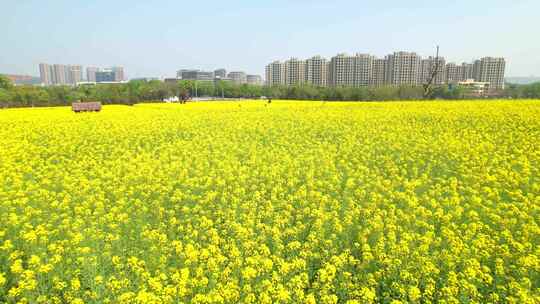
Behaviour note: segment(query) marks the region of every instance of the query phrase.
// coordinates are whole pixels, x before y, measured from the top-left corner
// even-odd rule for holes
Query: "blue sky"
[[[396,50],[415,51],[424,56],[432,54],[436,44],[441,45],[441,54],[451,61],[461,62],[484,56],[504,56],[507,60],[507,76],[519,76],[540,75],[540,27],[537,23],[540,18],[540,0],[504,1],[500,0],[394,1],[322,1],[316,0],[278,1],[243,1],[239,0],[217,1],[148,1],[103,0],[81,1],[52,0],[48,1],[24,0],[0,0],[0,73],[39,75],[38,66],[40,62],[104,66],[115,65],[124,66],[129,77],[152,76],[174,76],[177,69],[184,68],[243,70],[249,73],[262,74],[267,63],[274,60],[283,60],[292,56],[302,58],[318,54],[328,58],[340,52],[354,53],[359,52],[382,56]]]

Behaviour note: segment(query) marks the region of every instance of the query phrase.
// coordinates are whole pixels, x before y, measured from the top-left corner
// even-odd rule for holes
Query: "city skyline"
[[[325,63],[330,64],[332,59],[344,56],[360,56],[369,59],[369,71],[365,71],[367,74],[372,73],[371,69],[377,69],[379,61],[381,64],[380,68],[385,69],[384,65],[384,60],[391,59],[394,54],[412,54],[417,57],[418,61],[419,74],[414,77],[425,79],[431,70],[429,67],[434,63],[430,62],[427,69],[424,65],[428,60],[433,60],[433,56],[424,57],[413,51],[406,51],[400,50],[380,57],[376,55],[356,52],[352,55],[345,52],[341,52],[332,57]],[[115,77],[116,81],[120,81],[132,79],[138,79],[138,77],[126,77],[123,67],[113,66],[109,68],[105,68],[92,66],[88,66],[84,69],[82,65],[58,64],[51,64],[50,68],[57,66],[63,66],[68,69],[72,67],[77,67],[81,73],[79,81],[94,81],[96,72],[104,70],[112,70],[116,73],[116,68],[120,70],[120,77]],[[268,76],[267,68],[268,64],[265,64],[263,74],[250,74],[243,71],[237,70],[230,71],[224,68],[206,70],[198,68],[187,68],[178,70],[174,73],[177,79],[182,71],[195,71],[204,73],[208,73],[208,79],[216,77],[224,78],[225,76],[230,77],[230,73],[242,73],[246,76],[261,76],[266,83]],[[446,79],[448,72],[447,62],[451,66],[455,66],[455,71],[450,72],[455,73],[462,74],[465,62],[454,62],[446,61],[445,56],[440,56],[442,69],[435,79],[435,84],[443,84],[442,77]],[[298,76],[302,79],[314,76],[309,76],[313,69],[311,61],[316,60],[321,60],[325,61],[328,60],[320,55],[316,55],[299,61],[300,66],[296,68],[305,74]],[[393,84],[399,84],[403,81],[394,81],[386,77],[393,77],[386,70],[378,74],[385,73],[384,79],[368,80],[366,74],[361,85],[370,85],[382,83]],[[328,79],[318,79],[320,80],[310,81],[311,84],[321,85],[326,86]],[[37,77],[44,78],[42,75],[44,74],[42,67],[44,63],[40,63]],[[513,76],[504,75],[506,71],[507,62],[505,60],[505,69],[503,72],[504,78],[512,78]],[[299,59],[293,56],[285,60],[285,62]],[[149,78],[163,79],[172,77],[161,76]],[[484,56],[481,58],[504,58],[498,57]],[[274,60],[272,63],[280,62],[280,60]],[[471,64],[478,59],[473,59]],[[332,73],[329,70],[324,73]],[[423,82],[419,78],[418,83]],[[47,80],[42,82],[48,84]],[[293,80],[287,82],[297,82]],[[144,79],[149,77],[140,77]],[[86,73],[82,73],[85,69]],[[90,76],[92,72],[94,76]],[[408,81],[403,82],[408,84]],[[222,76],[220,75],[226,73]]]
[[[502,57],[493,57],[487,56],[468,62],[457,64],[453,62],[447,62],[444,56],[435,56],[423,57],[414,52],[397,51],[380,58],[370,54],[357,53],[353,55],[340,53],[327,59],[318,55],[305,59],[293,57],[284,61],[273,61],[265,66],[265,85],[301,85],[305,84],[318,86],[339,87],[343,86],[358,87],[367,87],[411,85],[416,86],[430,83],[434,85],[457,84],[464,82],[473,82],[484,83],[491,89],[502,90],[505,86],[506,59]]]
[[[460,0],[449,3],[424,3],[420,1],[372,3],[368,4],[351,1],[339,1],[330,3],[323,1],[298,1],[293,3],[281,1],[271,3],[242,1],[193,3],[164,2],[158,5],[137,1],[116,1],[112,3],[99,0],[91,3],[76,3],[60,0],[36,10],[40,2],[31,0],[4,3],[0,16],[3,40],[0,61],[0,73],[38,75],[37,65],[41,62],[76,62],[84,66],[124,66],[129,73],[128,77],[174,76],[175,67],[196,67],[205,70],[224,65],[253,74],[263,74],[264,64],[278,58],[307,57],[314,53],[328,58],[339,52],[374,54],[378,56],[397,50],[409,50],[426,56],[433,55],[435,45],[441,45],[441,55],[453,62],[467,62],[482,56],[505,57],[509,63],[507,73],[508,77],[540,75],[540,42],[530,38],[536,35],[535,14],[540,8],[539,1],[476,1],[472,3]]]
[[[57,64],[39,63],[39,75],[42,84],[47,85],[74,85],[82,81],[83,77],[83,69],[81,65],[66,64]]]
[[[263,79],[261,75],[255,74],[248,74],[243,71],[234,70],[232,71],[228,71],[224,68],[219,68],[212,71],[206,71],[198,69],[181,69],[176,72],[176,77],[166,79],[166,81],[175,80],[187,80],[210,81],[229,81],[238,84],[242,84],[263,85]]]
[[[75,85],[81,82],[121,82],[125,80],[124,67],[115,66],[106,68],[100,67],[86,67],[86,73],[84,73],[84,68],[82,65],[66,64],[60,64],[56,63],[52,64],[46,63],[39,63],[39,76],[42,85]]]

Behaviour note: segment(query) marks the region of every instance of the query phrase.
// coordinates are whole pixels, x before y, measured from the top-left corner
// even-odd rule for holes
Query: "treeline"
[[[258,98],[263,97],[279,99],[316,100],[343,101],[375,101],[398,100],[417,100],[423,98],[423,88],[419,86],[381,87],[331,87],[297,86],[261,86],[244,84],[240,85],[228,82],[180,81],[176,83],[163,82],[156,80],[148,81],[138,80],[120,84],[83,85],[78,87],[62,86],[39,87],[35,86],[15,86],[6,78],[0,75],[0,107],[28,107],[68,105],[76,101],[99,101],[105,104],[133,104],[141,102],[161,102],[172,97],[186,95],[193,97],[240,98]],[[540,98],[540,83],[529,85],[508,85],[506,90],[497,95],[497,97],[518,98]],[[429,99],[459,99],[471,97],[459,88],[450,89],[446,86],[435,87]]]
[[[177,95],[179,89],[178,85],[172,85],[163,83],[159,81],[133,81],[128,83],[122,84],[84,85],[75,87],[67,86],[50,86],[46,87],[32,86],[15,86],[9,82],[7,78],[0,76],[0,107],[19,107],[60,106],[71,105],[72,102],[81,101],[100,101],[105,104],[133,104],[144,101],[147,102],[160,102],[169,97]]]
[[[504,93],[505,97],[517,99],[540,99],[540,82],[526,85],[507,84]]]

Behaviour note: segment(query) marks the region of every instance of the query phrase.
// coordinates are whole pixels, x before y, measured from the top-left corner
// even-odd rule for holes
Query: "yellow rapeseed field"
[[[101,113],[74,114],[67,108],[0,110],[0,303],[454,303],[540,303],[540,101],[394,102],[390,103],[250,102],[171,104],[142,104],[134,106],[105,106]]]

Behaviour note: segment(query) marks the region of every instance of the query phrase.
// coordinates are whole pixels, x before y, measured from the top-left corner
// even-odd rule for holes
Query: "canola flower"
[[[101,113],[74,114],[67,108],[17,109],[0,111],[0,303],[436,303],[540,303],[540,101],[352,103],[274,102],[270,105],[255,101],[242,103],[142,104],[133,107],[105,106]]]

